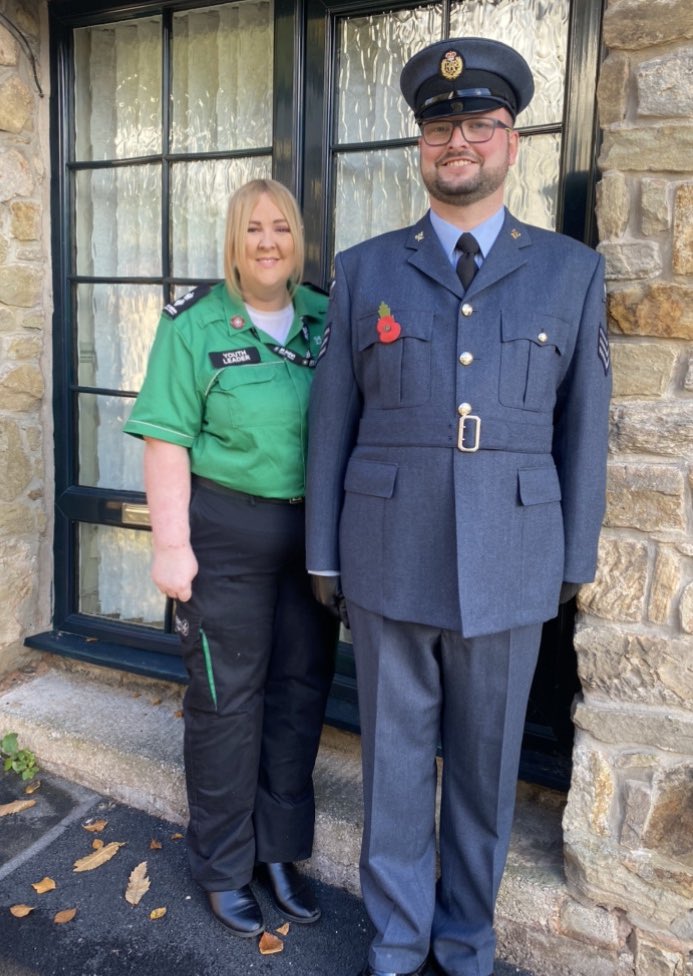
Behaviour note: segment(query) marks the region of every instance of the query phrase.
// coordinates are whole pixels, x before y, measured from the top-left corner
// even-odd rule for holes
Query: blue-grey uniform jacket
[[[580,583],[593,579],[604,504],[608,406],[611,378],[605,323],[603,259],[591,249],[567,237],[521,223],[507,212],[501,232],[465,295],[427,216],[411,227],[377,237],[337,255],[326,341],[311,394],[307,503],[307,566],[313,571],[341,571],[344,594],[356,604],[387,617],[458,630],[470,638],[548,619],[556,614],[561,581]]]

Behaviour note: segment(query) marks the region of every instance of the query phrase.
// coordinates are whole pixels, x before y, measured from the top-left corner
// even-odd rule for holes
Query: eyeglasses
[[[471,144],[489,142],[499,127],[511,133],[512,129],[501,121],[496,119],[470,117],[462,119],[451,120],[447,119],[438,119],[419,123],[424,142],[430,146],[442,146],[448,143],[452,137],[455,128],[459,127],[465,141]]]

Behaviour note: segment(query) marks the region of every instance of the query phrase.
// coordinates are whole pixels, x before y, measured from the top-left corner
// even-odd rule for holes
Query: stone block
[[[37,361],[41,355],[42,349],[42,342],[39,336],[21,336],[15,339],[11,339],[7,344],[6,360],[18,361],[23,360]]]
[[[693,124],[681,122],[677,124],[661,124],[605,130],[599,161],[599,166],[604,170],[616,169],[625,172],[639,172],[644,173],[655,172],[690,173],[693,148]]]
[[[656,557],[648,607],[648,619],[654,623],[658,623],[666,625],[669,621],[680,589],[683,582],[683,565],[680,556],[670,548],[659,545]]]
[[[606,264],[605,276],[607,281],[620,280],[649,279],[658,277],[662,272],[663,268],[660,247],[655,241],[635,241],[607,242],[600,243],[597,249],[604,256]]]
[[[689,755],[693,753],[693,715],[683,710],[645,705],[613,703],[593,705],[584,701],[577,701],[573,717],[575,725],[606,745],[633,748],[653,748],[674,754]]]
[[[17,240],[28,241],[38,240],[40,233],[41,211],[39,204],[28,201],[17,201],[10,204],[11,228],[12,234]]]
[[[680,606],[680,620],[682,629],[687,633],[693,634],[693,582],[685,588],[681,597]]]
[[[670,185],[668,181],[653,177],[643,177],[641,184],[641,225],[642,233],[646,236],[653,236],[668,229],[671,222]]]
[[[636,929],[634,933],[634,942],[635,976],[685,976],[684,966],[685,960],[681,952],[675,952],[662,947],[654,942],[643,933]]]
[[[643,846],[650,849],[662,856],[693,869],[693,846],[691,842],[693,835],[693,761],[686,763],[681,763],[671,767],[658,769],[653,779],[651,805],[642,835]]]
[[[630,72],[630,62],[627,56],[617,51],[611,51],[601,66],[597,91],[597,97],[600,125],[604,127],[622,122],[625,118],[628,95],[628,87]]]
[[[44,389],[43,377],[39,368],[33,365],[20,365],[5,372],[0,378],[0,409],[6,409],[14,411],[29,410],[35,408],[43,397]]]
[[[0,302],[8,306],[29,307],[34,306],[40,301],[43,287],[43,275],[39,269],[22,265],[8,265],[0,268]]]
[[[12,148],[6,152],[0,153],[0,202],[9,200],[14,197],[29,196],[34,188],[34,182],[30,167],[26,159],[16,149]]]
[[[18,46],[13,36],[4,26],[0,25],[0,66],[14,66],[17,64],[18,52]]]
[[[676,189],[674,205],[674,226],[672,259],[674,273],[682,275],[693,275],[693,183],[689,182],[681,185]]]
[[[687,392],[693,392],[693,356],[689,356],[687,368],[683,384],[683,389]]]
[[[611,620],[639,621],[644,613],[648,565],[648,551],[646,543],[634,540],[601,536],[597,570],[595,581],[581,587],[578,597],[578,606],[582,611]]]
[[[27,603],[33,595],[34,583],[37,572],[37,561],[33,546],[28,542],[17,539],[11,539],[4,542],[0,549],[0,605],[3,609],[0,619],[0,646],[9,645],[23,639],[23,631],[27,617]]]
[[[640,63],[635,72],[638,101],[638,115],[649,116],[668,118],[676,117],[689,118],[693,115],[693,52],[689,49],[681,48],[671,53]]]
[[[572,939],[605,949],[620,950],[625,946],[624,928],[619,917],[616,913],[597,906],[586,906],[572,899],[566,899],[562,906],[559,923],[561,933]]]
[[[509,922],[500,919],[498,925],[498,956],[526,971],[531,970],[533,976],[632,976],[632,958],[626,948],[623,954],[628,958],[622,962],[620,953],[610,950],[588,945],[563,936],[534,930],[525,923]]]
[[[660,397],[669,386],[677,357],[678,350],[674,347],[652,342],[612,341],[611,348],[613,371],[613,397]]]
[[[641,844],[642,831],[650,809],[651,797],[649,784],[637,781],[626,781],[622,788],[622,798],[623,814],[620,831],[619,840],[623,846],[633,849],[639,848]]]
[[[576,746],[573,752],[573,768],[567,805],[563,817],[564,836],[587,831],[596,837],[609,837],[612,832],[612,812],[617,793],[617,786],[610,757],[605,753],[585,744],[585,739],[577,737]]]
[[[693,450],[693,402],[682,400],[649,402],[631,401],[626,404],[616,403],[611,408],[610,446],[614,453],[630,453],[677,457],[687,460],[691,457]]]
[[[641,335],[665,338],[678,338],[693,340],[693,286],[667,282],[658,282],[643,287],[622,289],[610,291],[608,298],[609,327],[612,331],[630,335]]]
[[[15,310],[10,308],[4,307],[0,304],[0,333],[7,333],[15,331],[18,327],[17,319]]]
[[[0,130],[16,134],[22,131],[31,117],[33,106],[33,100],[31,92],[18,76],[12,75],[4,84],[0,85]]]
[[[26,456],[19,427],[13,420],[0,417],[0,456],[3,460],[0,466],[0,501],[9,502],[19,497],[23,492],[29,483],[32,475],[30,459]],[[0,512],[0,528],[11,528],[11,523],[4,523]]]
[[[597,216],[600,240],[607,240],[619,238],[623,235],[627,227],[631,208],[631,201],[629,187],[626,177],[616,170],[605,173],[597,185],[596,191],[597,207]]]
[[[668,529],[683,532],[686,528],[686,487],[682,471],[673,465],[632,462],[628,463],[610,463],[608,467],[605,525],[612,527],[629,527],[648,532]]]
[[[610,2],[603,16],[603,42],[608,48],[636,50],[672,41],[680,41],[687,38],[693,38],[693,13],[689,0],[621,0],[617,3]]]

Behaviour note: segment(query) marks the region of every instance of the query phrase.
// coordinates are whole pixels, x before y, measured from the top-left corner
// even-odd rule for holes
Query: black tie
[[[475,255],[479,253],[480,249],[477,241],[473,235],[469,233],[463,233],[458,240],[457,247],[461,254],[456,266],[457,274],[465,290],[468,288],[478,270],[475,259]]]

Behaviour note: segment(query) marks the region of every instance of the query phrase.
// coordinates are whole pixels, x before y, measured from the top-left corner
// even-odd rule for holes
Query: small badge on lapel
[[[399,338],[401,331],[401,326],[392,315],[390,306],[383,302],[379,306],[378,311],[379,317],[376,326],[380,341],[384,343],[390,343]]]
[[[424,233],[425,232],[421,231],[415,235],[415,239],[417,242],[421,242],[424,238]]]
[[[240,329],[244,327],[245,323],[244,318],[240,315],[235,315],[230,319],[230,324],[233,329]]]

